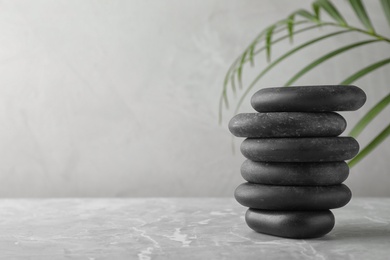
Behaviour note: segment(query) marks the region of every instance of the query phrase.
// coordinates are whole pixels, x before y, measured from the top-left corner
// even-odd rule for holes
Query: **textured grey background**
[[[309,8],[311,1],[254,1],[223,0],[191,1],[169,0],[155,1],[127,0],[101,1],[93,0],[75,1],[17,1],[0,1],[0,197],[112,196],[232,196],[234,188],[243,181],[239,173],[240,165],[244,159],[238,152],[232,155],[231,138],[226,125],[233,111],[226,111],[222,127],[217,124],[218,101],[224,74],[232,61],[261,29],[299,8]],[[355,196],[390,196],[390,149],[388,140],[353,170],[348,182]],[[354,71],[390,53],[389,47],[384,44],[377,44],[370,50],[363,47],[332,60],[301,79],[297,84],[336,84]],[[296,55],[271,72],[258,87],[278,86],[312,59],[340,46],[365,37],[355,34],[346,34],[337,38],[329,39]],[[389,92],[389,66],[357,82],[368,94],[367,106],[357,112],[343,113],[351,126],[376,102]],[[362,147],[388,123],[388,108],[359,138]],[[365,1],[377,30],[390,32],[377,1]],[[358,24],[357,20],[344,1],[338,1],[343,14]],[[250,79],[265,64],[262,58],[255,69],[245,71],[246,79]],[[283,53],[290,45],[281,44],[272,52],[276,55]],[[297,44],[307,39],[310,35],[302,35],[296,39]],[[241,111],[252,111],[247,100]],[[236,149],[242,140],[235,139]]]

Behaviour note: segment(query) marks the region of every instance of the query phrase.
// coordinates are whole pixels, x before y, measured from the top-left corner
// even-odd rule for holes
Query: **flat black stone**
[[[238,202],[244,206],[251,208],[269,210],[322,210],[342,207],[350,201],[352,195],[350,190],[346,185],[342,184],[330,186],[283,186],[267,185],[248,183],[243,183],[236,188],[235,193],[235,197]]]
[[[340,184],[347,179],[349,172],[349,167],[344,161],[338,162],[305,163],[297,163],[257,162],[246,160],[241,166],[241,174],[244,179],[249,182],[254,183],[272,185],[314,186],[327,185],[335,185]]]
[[[311,137],[306,137],[304,138],[272,138],[254,139],[248,138],[243,141],[240,148],[243,155],[247,158],[253,161],[272,162],[315,162],[338,161],[344,161],[352,158],[359,152],[359,144],[353,137],[321,137],[317,138]]]
[[[327,210],[315,211],[274,211],[264,210],[248,209],[245,216],[246,224],[252,229],[257,232],[281,237],[292,238],[315,238],[323,236],[328,233],[333,229],[335,222],[335,218],[331,211]]]
[[[231,133],[238,137],[256,137],[260,138],[271,137],[305,137],[338,136],[346,129],[346,120],[341,115],[332,112],[320,113],[290,112],[274,112],[272,113],[244,113],[234,116],[230,121],[228,126]]]
[[[301,86],[291,87],[269,88],[265,88],[258,91],[252,96],[251,101],[252,107],[259,112],[312,112],[335,111],[353,111],[358,109],[363,106],[366,100],[366,95],[363,90],[355,86],[331,85],[333,86]]]

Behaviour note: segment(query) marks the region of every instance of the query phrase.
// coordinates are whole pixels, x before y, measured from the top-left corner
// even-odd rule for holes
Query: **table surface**
[[[257,233],[248,228],[244,221],[245,208],[238,204],[234,199],[220,198],[172,199],[174,198],[135,199],[0,199],[0,259],[167,259],[314,259],[390,259],[390,198],[366,198],[354,199],[345,207],[333,211],[336,218],[335,228],[327,235],[319,239],[300,240],[280,238]]]

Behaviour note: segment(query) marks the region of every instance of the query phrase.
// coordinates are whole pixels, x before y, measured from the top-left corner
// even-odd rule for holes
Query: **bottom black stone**
[[[312,211],[281,211],[259,210],[251,208],[247,210],[245,218],[247,225],[256,232],[282,237],[291,238],[315,238],[323,236],[328,233],[333,229],[335,222],[334,216],[330,210]]]

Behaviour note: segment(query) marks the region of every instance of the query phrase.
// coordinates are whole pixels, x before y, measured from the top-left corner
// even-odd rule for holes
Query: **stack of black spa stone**
[[[252,107],[260,113],[251,113],[239,114],[232,118],[229,124],[230,131],[237,137],[246,137],[241,146],[241,152],[248,159],[242,164],[241,173],[246,182],[238,187],[235,192],[235,198],[241,204],[249,208],[245,217],[248,226],[258,232],[284,237],[295,238],[311,238],[323,236],[333,229],[335,221],[334,216],[329,209],[343,207],[351,200],[351,190],[342,183],[348,176],[349,169],[345,161],[354,157],[358,152],[359,146],[356,140],[351,137],[337,137],[346,129],[346,122],[344,117],[332,111],[351,111],[359,109],[365,103],[366,95],[361,89],[355,86],[305,86],[303,87],[271,88],[263,89],[255,93],[251,100]]]

